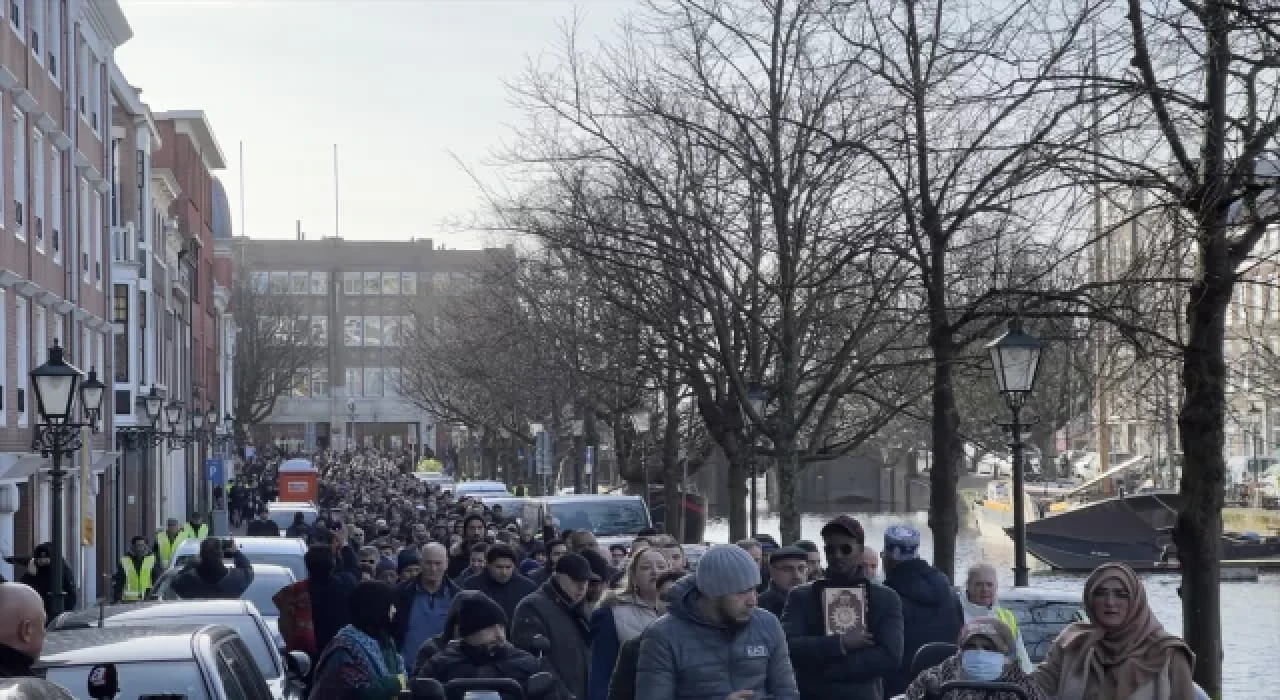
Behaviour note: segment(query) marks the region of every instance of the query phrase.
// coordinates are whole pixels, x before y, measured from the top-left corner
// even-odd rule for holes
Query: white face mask
[[[966,677],[973,680],[982,681],[994,681],[1003,673],[1006,657],[1000,652],[984,650],[963,650],[961,654],[961,664]]]

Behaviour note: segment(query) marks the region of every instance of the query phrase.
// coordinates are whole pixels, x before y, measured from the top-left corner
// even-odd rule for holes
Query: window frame
[[[11,140],[13,167],[13,193],[15,206],[14,235],[22,240],[26,241],[26,231],[25,222],[27,218],[26,206],[27,192],[27,166],[26,162],[27,146],[26,114],[16,105],[11,110],[10,125],[12,129]]]
[[[51,244],[55,263],[61,265],[63,260],[63,249],[65,245],[65,240],[62,235],[63,220],[62,211],[63,202],[61,186],[62,182],[62,151],[58,149],[56,144],[49,144],[51,155],[50,161],[50,176],[52,183],[50,202],[50,217]]]
[[[42,132],[37,128],[31,128],[31,152],[35,157],[31,157],[32,169],[31,175],[32,183],[32,216],[31,216],[33,236],[37,252],[45,253],[45,234],[44,229],[45,207],[45,177],[44,140]]]
[[[345,296],[358,296],[362,295],[363,286],[361,272],[344,271],[342,283],[343,287],[343,292]]]

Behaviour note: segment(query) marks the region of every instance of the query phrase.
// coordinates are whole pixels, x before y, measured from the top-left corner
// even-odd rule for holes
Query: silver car
[[[307,546],[303,540],[291,538],[259,537],[237,537],[232,538],[252,564],[267,564],[288,567],[297,581],[306,577],[304,558]],[[170,570],[179,569],[198,558],[200,541],[188,539],[180,544],[174,555]]]
[[[289,568],[268,564],[253,564],[254,579],[241,598],[252,603],[267,623],[271,630],[278,648],[285,648],[285,643],[279,632],[279,612],[272,598],[281,589],[298,580]],[[156,582],[148,598],[156,600],[168,601],[183,600],[171,588],[172,581],[182,572],[176,569],[170,569]],[[233,566],[232,562],[225,561],[229,569]]]

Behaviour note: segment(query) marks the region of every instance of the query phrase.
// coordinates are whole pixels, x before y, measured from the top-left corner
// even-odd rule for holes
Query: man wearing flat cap
[[[768,555],[769,582],[766,590],[759,596],[758,606],[781,618],[789,591],[807,580],[807,552],[792,545],[775,549]]]
[[[551,643],[546,659],[563,687],[576,698],[586,699],[588,672],[590,665],[590,629],[585,605],[588,585],[602,580],[582,555],[570,553],[559,558],[553,573],[539,589],[524,598],[515,608],[511,642],[516,646],[536,654],[533,644],[535,635],[543,635]]]
[[[901,602],[896,592],[867,580],[862,561],[865,534],[859,522],[846,514],[831,519],[821,530],[827,562],[825,575],[812,582],[800,585],[790,591],[782,620],[794,663],[802,697],[806,700],[883,700],[884,678],[897,672],[903,654],[902,645],[903,635]],[[866,602],[858,624],[847,626],[843,632],[829,631],[831,614],[824,601],[828,598],[837,601],[861,599]]]
[[[674,698],[705,698],[709,700],[762,700],[800,700],[787,646],[778,618],[756,607],[761,572],[749,553],[735,545],[711,546],[701,559],[695,573],[676,582],[668,593],[669,612],[648,626],[641,637],[637,667],[635,700],[670,700]]]

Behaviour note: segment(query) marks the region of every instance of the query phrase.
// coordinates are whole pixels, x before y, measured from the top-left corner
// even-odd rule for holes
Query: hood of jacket
[[[723,625],[706,617],[701,609],[700,602],[705,597],[696,589],[694,576],[690,575],[684,577],[675,583],[669,593],[671,601],[667,612],[675,617],[695,623],[709,628],[724,629]]]
[[[923,607],[938,607],[949,603],[954,594],[946,576],[922,559],[913,559],[899,564],[887,573],[884,584],[894,590],[903,598]]]

